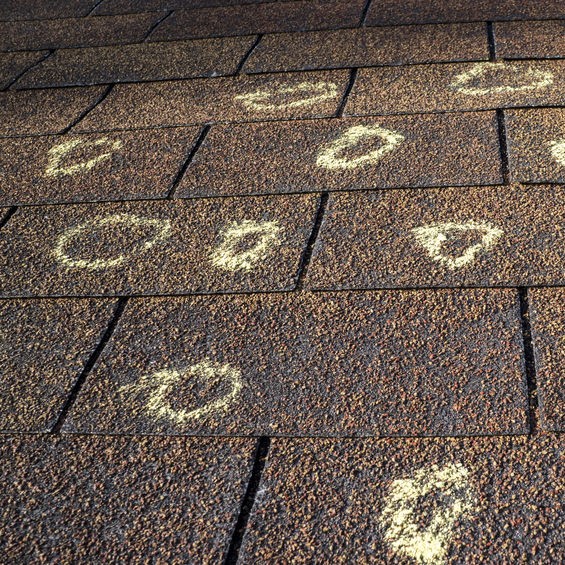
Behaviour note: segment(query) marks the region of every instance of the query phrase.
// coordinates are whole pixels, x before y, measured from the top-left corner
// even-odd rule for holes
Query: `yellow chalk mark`
[[[45,171],[45,175],[51,177],[67,176],[72,175],[90,170],[98,164],[110,158],[113,153],[122,147],[122,142],[119,140],[112,141],[105,137],[92,141],[81,139],[73,139],[54,146],[48,151],[48,164]],[[79,147],[101,147],[106,145],[109,151],[100,154],[86,161],[64,166],[61,165],[62,161],[70,152]]]
[[[257,91],[235,96],[235,99],[241,101],[249,110],[265,111],[298,108],[311,105],[337,96],[338,88],[335,83],[323,82],[303,82],[293,86],[283,87],[272,90],[257,90]],[[298,99],[278,104],[269,102],[273,97],[283,95],[300,95],[302,94],[306,95]]]
[[[215,363],[207,358],[201,362],[180,371],[168,369],[159,371],[153,374],[144,376],[136,383],[120,387],[119,392],[126,395],[137,395],[149,392],[149,398],[145,406],[147,412],[156,417],[166,419],[181,425],[189,420],[199,419],[211,413],[225,411],[241,391],[243,384],[240,371],[228,364]],[[183,380],[191,380],[200,378],[205,380],[222,379],[231,385],[230,391],[222,397],[194,410],[173,409],[167,399],[169,395],[173,394]]]
[[[552,156],[557,163],[565,167],[565,139],[558,140],[552,141],[549,145]]]
[[[417,470],[412,478],[396,480],[392,482],[384,508],[381,515],[381,520],[385,528],[384,539],[397,552],[413,559],[418,563],[437,564],[445,561],[454,524],[461,515],[472,510],[474,501],[470,493],[467,468],[457,463],[447,465],[441,468],[435,465]],[[420,526],[418,518],[420,502],[423,496],[439,493],[447,501],[436,508],[428,525],[424,529]]]
[[[412,232],[419,244],[423,246],[428,252],[431,258],[453,270],[460,268],[474,261],[477,254],[482,250],[486,251],[493,247],[497,242],[499,238],[503,235],[503,231],[486,223],[472,222],[461,224],[449,222],[432,224],[425,226],[413,228]],[[483,234],[481,242],[471,246],[466,249],[463,254],[458,257],[454,258],[447,256],[442,253],[442,247],[452,233],[463,233],[468,231],[477,231]]]
[[[257,263],[266,257],[273,246],[280,242],[279,236],[281,229],[276,221],[267,221],[257,222],[249,220],[244,220],[240,222],[234,222],[221,232],[221,244],[211,252],[210,258],[213,265],[227,271],[251,271]],[[258,239],[253,246],[245,250],[238,250],[244,239],[250,237],[254,237]]]
[[[93,270],[116,267],[124,263],[128,257],[147,250],[159,243],[166,241],[171,235],[170,220],[145,218],[129,214],[120,213],[110,216],[89,220],[77,226],[68,229],[59,236],[53,250],[53,254],[57,260],[68,267]],[[149,227],[155,229],[155,235],[149,240],[142,243],[137,249],[127,254],[122,254],[110,259],[97,259],[91,260],[75,259],[68,255],[67,249],[73,241],[93,230],[109,227],[115,227],[121,225],[128,227]]]
[[[371,126],[357,125],[349,128],[338,138],[323,148],[319,153],[316,162],[318,166],[324,167],[330,169],[353,169],[362,166],[375,164],[385,155],[392,152],[405,138],[402,134],[377,126]],[[385,144],[365,155],[350,159],[342,157],[338,155],[347,149],[355,146],[365,139],[370,139],[377,138],[382,140]]]
[[[523,68],[503,62],[485,62],[474,65],[471,69],[456,76],[449,86],[462,93],[473,96],[534,90],[546,88],[552,85],[554,80],[554,76],[552,72],[528,68],[524,70]],[[475,87],[469,85],[473,80],[485,75],[488,71],[503,71],[505,70],[510,71],[515,73],[517,77],[521,79],[523,83],[515,86],[509,85],[504,85],[488,87]]]

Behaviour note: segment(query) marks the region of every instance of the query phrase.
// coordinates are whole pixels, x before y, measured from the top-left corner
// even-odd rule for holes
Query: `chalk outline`
[[[349,128],[341,133],[339,137],[321,148],[318,154],[316,162],[317,165],[328,169],[353,169],[360,166],[376,164],[381,158],[395,150],[397,146],[405,140],[404,136],[398,132],[392,131],[377,125],[357,125]],[[354,147],[364,138],[374,138],[372,137],[380,138],[386,143],[377,149],[359,157],[350,160],[336,158],[336,154],[350,147]]]
[[[111,157],[114,152],[121,148],[123,144],[121,140],[117,140],[111,141],[108,137],[103,137],[93,141],[82,139],[72,139],[56,145],[50,148],[48,152],[48,163],[45,172],[45,176],[52,177],[67,176],[71,176],[80,172],[87,171],[93,168],[99,163],[106,160]],[[79,163],[66,167],[59,166],[64,157],[71,151],[80,146],[96,146],[109,144],[112,151],[100,155],[87,161]]]
[[[488,251],[495,245],[504,233],[501,229],[495,227],[485,222],[479,222],[471,221],[466,223],[457,223],[451,222],[430,224],[413,228],[411,231],[416,240],[421,246],[425,248],[431,258],[435,261],[444,265],[453,270],[463,267],[473,262],[480,251]],[[448,257],[441,253],[442,244],[448,240],[444,233],[453,231],[466,232],[469,231],[482,231],[484,234],[480,243],[468,247],[463,254],[455,259]]]
[[[554,140],[549,143],[550,152],[552,156],[556,163],[562,166],[565,166],[565,138]]]
[[[243,220],[233,222],[220,231],[221,243],[212,250],[209,257],[211,262],[215,267],[232,272],[241,270],[249,272],[255,267],[256,263],[266,258],[272,246],[280,243],[280,234],[282,230],[277,221],[263,221]],[[264,232],[255,246],[245,251],[235,254],[233,251],[242,238],[248,235],[260,234]]]
[[[516,65],[503,62],[484,62],[476,64],[470,69],[455,76],[449,86],[462,93],[473,96],[480,96],[482,95],[515,92],[527,90],[535,90],[545,88],[553,84],[554,76],[550,71],[545,71],[528,67],[525,71]],[[479,77],[490,69],[509,69],[513,71],[520,71],[517,76],[531,75],[537,82],[515,87],[509,86],[496,86],[488,88],[468,87],[464,86],[469,82],[475,78]]]
[[[123,386],[118,389],[118,393],[139,395],[148,391],[152,391],[145,406],[146,411],[158,418],[170,420],[177,424],[182,424],[189,420],[199,419],[213,412],[226,411],[229,406],[238,395],[243,387],[243,382],[240,370],[227,363],[223,364],[214,362],[207,358],[196,364],[180,370],[174,369],[164,369],[151,374],[142,376],[139,382]],[[232,386],[231,391],[219,399],[192,410],[175,410],[166,402],[166,396],[171,393],[175,384],[186,377],[202,377],[208,380],[218,376],[230,381]]]
[[[276,110],[297,108],[314,104],[314,103],[336,97],[338,93],[338,86],[336,83],[320,81],[316,83],[312,82],[303,82],[292,86],[282,87],[272,90],[259,90],[235,96],[234,99],[240,101],[250,110],[269,111]],[[265,103],[260,102],[266,100],[278,94],[292,94],[302,91],[310,91],[318,89],[321,93],[319,94],[291,102],[283,103],[278,105]]]
[[[128,257],[141,253],[170,238],[171,234],[171,222],[167,219],[146,218],[124,213],[120,213],[100,218],[96,218],[70,228],[60,234],[52,252],[57,261],[68,267],[92,270],[97,270],[105,268],[116,267],[124,263]],[[113,259],[100,259],[92,261],[81,259],[73,259],[66,254],[65,249],[69,242],[90,228],[103,227],[107,225],[116,225],[122,223],[138,226],[152,225],[158,230],[155,236],[150,240],[143,243],[140,250],[135,253],[123,254]]]
[[[470,472],[460,463],[450,463],[440,468],[437,464],[418,469],[408,478],[394,480],[390,486],[388,496],[380,517],[385,529],[383,539],[397,552],[414,559],[419,563],[435,564],[446,559],[454,524],[460,516],[473,510],[475,502],[468,479]],[[437,490],[453,499],[451,505],[436,509],[433,517],[427,528],[423,530],[419,527],[417,520],[418,510],[417,505],[420,498],[434,491]]]

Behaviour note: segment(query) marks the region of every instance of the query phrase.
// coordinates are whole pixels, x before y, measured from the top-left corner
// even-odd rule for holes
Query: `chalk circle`
[[[383,539],[397,552],[413,559],[418,563],[435,564],[445,562],[454,524],[464,514],[474,510],[474,500],[468,478],[469,474],[463,464],[455,463],[440,467],[436,465],[416,470],[411,478],[394,480],[391,484],[380,518],[384,531]],[[435,494],[441,495],[443,501],[437,505],[427,526],[423,528],[420,522],[422,497]]]
[[[411,230],[417,242],[427,250],[430,257],[435,261],[453,270],[460,268],[473,262],[479,252],[491,249],[498,241],[503,234],[501,229],[494,227],[487,223],[471,221],[466,223],[455,223],[451,222],[443,223],[437,223],[414,228]],[[458,233],[462,234],[469,231],[477,231],[483,234],[480,243],[470,246],[458,257],[454,258],[446,255],[442,252],[442,248],[445,243],[453,233]]]
[[[170,238],[171,234],[171,225],[168,219],[155,219],[136,216],[131,214],[120,213],[90,220],[66,230],[57,239],[53,252],[57,261],[68,267],[90,270],[95,270],[120,266],[130,257],[146,251]],[[148,227],[154,230],[155,234],[149,240],[145,241],[126,254],[121,254],[109,259],[97,259],[89,260],[72,258],[66,250],[73,241],[94,230],[117,226],[132,227]]]
[[[404,136],[398,132],[392,131],[376,125],[368,126],[358,125],[349,128],[342,133],[339,137],[320,150],[316,162],[318,166],[330,169],[353,169],[362,166],[376,164],[381,158],[395,150],[397,146],[405,140]],[[366,139],[380,139],[384,144],[372,151],[366,154],[355,158],[347,159],[338,155],[347,149],[354,147]]]
[[[241,102],[247,109],[261,111],[267,111],[298,108],[311,105],[325,100],[335,98],[338,93],[338,88],[337,84],[329,82],[303,82],[293,86],[276,88],[272,90],[257,90],[257,91],[235,96],[235,99]],[[278,104],[269,102],[273,97],[282,95],[298,96],[302,95],[302,97],[292,101]]]
[[[232,272],[241,271],[251,272],[260,260],[265,259],[274,246],[280,243],[280,234],[282,230],[277,221],[260,221],[244,220],[239,222],[235,221],[220,231],[221,242],[210,254],[211,263],[216,267],[223,270]],[[238,249],[246,238],[256,238],[256,242],[253,246],[243,250]]]
[[[165,369],[143,377],[136,383],[120,387],[119,392],[125,395],[133,395],[137,396],[149,393],[145,408],[148,413],[157,418],[168,420],[177,424],[182,424],[190,420],[197,420],[209,414],[226,411],[230,405],[239,394],[243,386],[242,376],[240,370],[228,364],[222,364],[214,362],[209,359],[205,359],[199,363],[180,370],[172,369]],[[173,408],[167,398],[174,394],[183,381],[198,379],[208,380],[219,379],[229,384],[230,390],[225,395],[198,408],[190,410]]]
[[[550,142],[549,146],[551,154],[554,160],[561,166],[565,166],[565,139],[553,140],[555,141]]]
[[[535,69],[530,67],[524,70],[522,67],[503,62],[486,62],[476,64],[469,70],[455,76],[449,86],[462,93],[467,95],[476,96],[534,90],[546,88],[552,85],[554,81],[554,76],[552,72]],[[522,84],[512,85],[505,85],[486,87],[471,86],[470,82],[483,76],[490,71],[506,71],[512,71],[520,80]]]
[[[94,141],[81,139],[77,139],[69,140],[54,146],[48,151],[48,163],[44,174],[49,177],[70,176],[81,172],[85,172],[90,170],[98,164],[110,158],[115,151],[119,150],[122,146],[122,142],[119,140],[112,141],[105,136]],[[81,162],[66,166],[61,166],[61,162],[70,152],[79,147],[104,147],[108,150],[86,161]]]

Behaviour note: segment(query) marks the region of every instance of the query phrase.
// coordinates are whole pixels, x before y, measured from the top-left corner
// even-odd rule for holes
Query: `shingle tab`
[[[448,25],[414,26],[348,29],[344,30],[301,33],[275,34],[263,37],[244,67],[245,72],[281,71],[380,65],[396,65],[412,63],[424,63],[475,60],[488,60],[488,51],[486,35],[482,24],[454,24]]]
[[[192,162],[179,186],[177,195],[183,197],[253,194],[384,188],[414,186],[452,186],[456,184],[495,184],[502,181],[495,117],[494,113],[456,115],[451,114],[352,119],[340,119],[258,124],[245,124],[213,127]]]
[[[390,67],[361,69],[346,106],[345,114],[351,115],[412,113],[416,112],[461,111],[529,106],[559,106],[565,102],[565,61],[509,61]]]
[[[242,37],[179,42],[145,43],[117,46],[59,50],[47,60],[23,76],[16,85],[17,88],[30,88],[98,84],[122,82],[144,81],[225,75],[233,74],[253,42],[253,37]]]
[[[0,190],[0,205],[32,204],[105,200],[125,200],[137,198],[162,198],[167,196],[175,178],[186,159],[199,133],[198,127],[97,134],[87,134],[6,139],[0,140],[0,169],[4,174]]]
[[[0,442],[1,472],[4,495],[0,518],[2,552],[13,562],[110,562],[145,561],[149,556],[157,561],[180,562],[219,563],[225,557],[250,472],[255,441],[239,439],[214,440],[178,438],[45,437],[4,437]]]
[[[406,0],[402,2],[395,0],[380,0],[372,2],[366,21],[367,25],[423,24],[427,23],[483,21],[563,18],[563,6],[561,0],[546,0],[542,2],[538,0],[498,0],[494,2],[490,0],[475,0],[471,3],[467,0]]]
[[[234,199],[119,203],[25,208],[19,211],[0,232],[0,254],[3,263],[0,272],[0,294],[4,296],[62,296],[192,293],[294,289],[301,257],[312,230],[319,198],[307,196]]]
[[[0,50],[51,49],[69,47],[105,45],[134,42],[143,40],[153,24],[162,16],[158,13],[119,16],[44,20],[4,22],[0,23]]]
[[[295,294],[136,301],[122,319],[120,331],[115,335],[110,354],[104,357],[84,388],[64,429],[82,433],[135,433],[310,436],[441,435],[520,433],[527,431],[527,394],[524,381],[518,299],[516,291],[470,291]]]
[[[284,562],[303,563],[313,562],[440,563],[501,562],[521,562],[528,556],[538,563],[555,563],[561,561],[565,523],[563,508],[563,451],[565,447],[563,435],[547,435],[531,439],[525,437],[473,438],[450,440],[422,439],[403,440],[274,440],[240,555],[240,563]]]
[[[531,21],[499,22],[494,25],[497,55],[503,58],[565,58],[565,20],[556,20],[554,21]]]
[[[89,131],[170,125],[187,125],[226,121],[258,121],[272,119],[293,119],[313,117],[327,117],[335,115],[343,97],[349,78],[349,71],[319,71],[321,72],[278,74],[228,78],[206,79],[125,85],[118,85],[106,99],[77,126],[77,131]]]
[[[62,18],[86,16],[98,2],[98,0],[50,0],[47,2],[44,0],[3,0],[0,4],[0,20],[29,20],[55,18]]]
[[[320,29],[332,29],[358,26],[366,0],[303,0],[301,1],[257,3],[247,5],[227,6],[189,10],[178,10],[160,24],[150,37],[151,41],[237,35],[291,31],[304,31]]]
[[[314,249],[306,283],[310,287],[324,289],[487,286],[565,285],[565,253],[561,233],[565,220],[565,193],[560,186],[502,186],[498,187],[386,191],[367,193],[331,194],[320,234]]]
[[[25,71],[43,59],[49,53],[46,51],[31,51],[33,52],[0,53],[0,89],[6,88],[9,85],[20,75]]]

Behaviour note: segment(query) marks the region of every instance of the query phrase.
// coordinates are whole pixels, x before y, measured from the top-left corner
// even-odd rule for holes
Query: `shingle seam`
[[[223,562],[224,565],[235,565],[238,561],[239,554],[246,531],[248,522],[253,508],[267,459],[268,459],[271,440],[268,436],[263,436],[258,439],[253,466],[244,496],[241,505],[237,520],[225,558]]]
[[[312,230],[308,241],[300,260],[296,278],[295,290],[299,291],[303,289],[305,277],[312,257],[314,246],[317,240],[324,217],[329,197],[329,192],[323,191],[321,195]]]
[[[173,199],[177,188],[185,174],[198,150],[206,138],[210,130],[211,125],[206,125],[201,131],[197,139],[191,149],[187,157],[181,166],[173,182],[167,195],[167,199]]]
[[[58,133],[60,134],[65,134],[67,133],[78,124],[108,96],[112,90],[115,85],[113,84],[109,84],[103,93],[76,118],[67,126],[63,130]]]
[[[538,430],[539,417],[538,412],[539,405],[537,379],[534,350],[531,326],[529,302],[529,289],[521,286],[518,290],[519,295],[521,326],[523,343],[525,375],[526,379],[528,398],[528,419],[531,434],[535,434]]]
[[[1,91],[6,91],[14,85],[27,73],[31,70],[38,66],[49,58],[55,51],[55,49],[49,49],[44,56],[34,63],[27,67],[13,78]]]
[[[121,297],[118,300],[115,310],[103,335],[100,341],[83,368],[71,390],[60,412],[56,422],[52,428],[50,433],[60,433],[68,415],[76,400],[87,378],[112,336],[126,307],[129,297]]]

